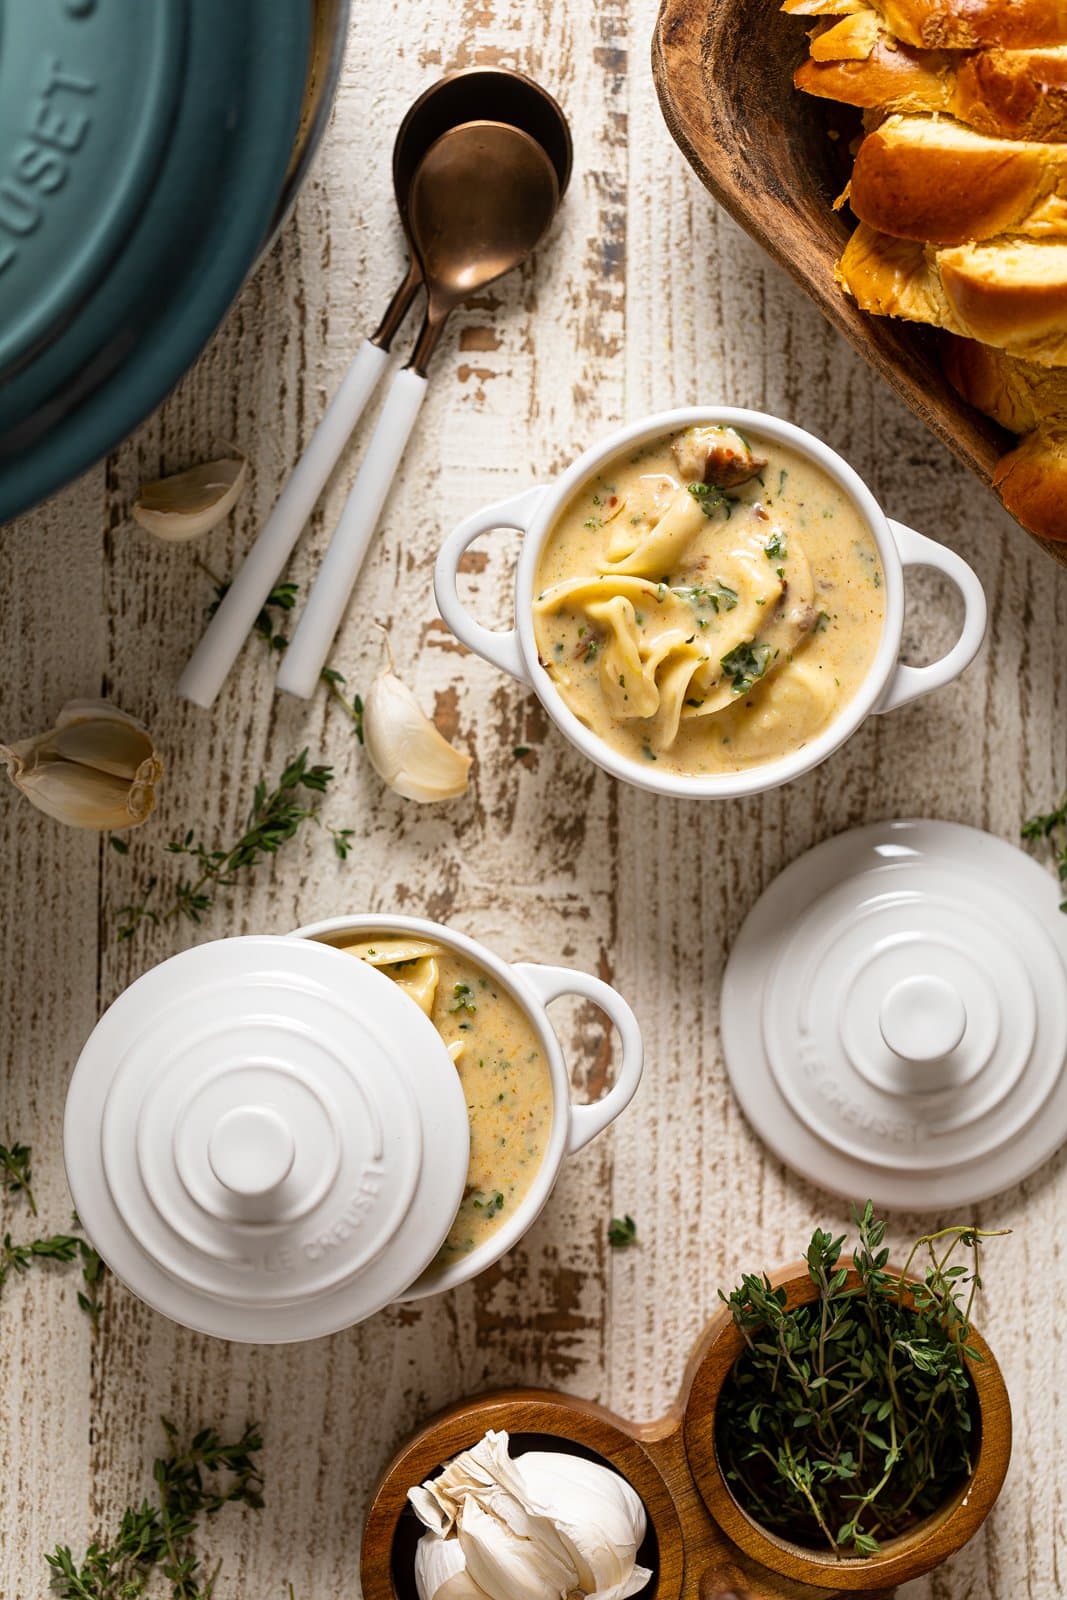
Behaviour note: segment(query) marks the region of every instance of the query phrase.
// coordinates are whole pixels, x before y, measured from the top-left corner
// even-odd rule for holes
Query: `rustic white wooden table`
[[[110,1282],[98,1331],[75,1308],[76,1274],[39,1271],[6,1287],[0,1307],[0,1596],[32,1600],[48,1592],[42,1552],[60,1539],[80,1548],[144,1488],[162,1411],[181,1423],[262,1421],[267,1512],[225,1511],[210,1534],[223,1596],[333,1600],[356,1595],[361,1511],[376,1474],[407,1430],[440,1405],[491,1385],[556,1384],[643,1418],[666,1406],[717,1291],[744,1269],[793,1257],[816,1221],[843,1222],[845,1204],[794,1179],[756,1143],[727,1090],[716,1027],[722,962],[744,915],[773,874],[819,838],[872,819],[921,814],[970,822],[1008,837],[1067,780],[1067,576],[1028,542],[700,190],[661,124],[647,63],[655,0],[359,0],[334,125],[293,220],[205,356],[159,413],[106,463],[2,537],[2,739],[43,729],[66,698],[106,693],[153,726],[169,767],[158,813],[122,857],[1,792],[0,1132],[33,1144],[43,1222],[61,1228],[70,1214],[61,1161],[61,1111],[70,1068],[99,1011],[143,969],[198,938],[287,928],[351,908],[421,912],[451,921],[508,955],[571,962],[601,972],[631,998],[649,1038],[645,1087],[617,1130],[572,1162],[524,1247],[467,1289],[300,1348],[233,1347],[180,1330]],[[703,399],[770,409],[814,429],[850,458],[894,515],[954,545],[981,573],[992,618],[984,656],[956,686],[865,728],[824,768],[763,800],[702,806],[660,802],[598,774],[549,729],[532,696],[456,648],[431,603],[431,566],[441,535],[465,512],[552,473],[619,419]],[[556,90],[573,120],[577,166],[565,209],[538,261],[461,312],[435,365],[429,401],[333,662],[357,688],[370,682],[380,651],[370,618],[389,621],[401,668],[476,762],[470,797],[449,807],[417,809],[382,791],[337,709],[273,698],[266,652],[253,641],[213,715],[178,702],[172,689],[212,594],[197,557],[228,573],[262,521],[354,349],[383,306],[402,261],[388,178],[392,132],[410,99],[448,65],[500,61],[525,67]],[[1005,1367],[1018,1423],[1016,1458],[1002,1499],[983,1534],[946,1569],[909,1589],[909,1600],[1054,1600],[1066,1592],[1067,1415],[1062,1318],[1067,1256],[1060,1234],[1067,1174],[1060,1158],[1025,1185],[980,1208],[981,1222],[1016,1230],[990,1253],[982,1325]],[[313,829],[197,930],[176,922],[117,943],[115,913],[189,825],[223,841],[238,827],[256,780],[304,745],[338,770],[327,814],[358,837],[347,865]],[[252,481],[233,521],[199,547],[162,548],[128,520],[137,482],[208,456],[229,440],[251,456]],[[914,660],[945,644],[956,619],[934,581],[911,586],[906,637]],[[486,621],[506,616],[512,548],[503,536],[473,562],[478,607]],[[372,416],[335,477],[293,567],[305,580],[338,515]],[[562,1018],[579,1087],[611,1070],[594,1021],[577,1010]],[[642,1248],[613,1255],[604,1242],[607,1219],[626,1210],[638,1220]],[[5,1224],[22,1233],[25,1218],[8,1200]],[[920,1220],[894,1219],[902,1239]]]

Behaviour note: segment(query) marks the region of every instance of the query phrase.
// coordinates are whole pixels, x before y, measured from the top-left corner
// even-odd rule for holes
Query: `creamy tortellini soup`
[[[470,1122],[470,1158],[468,1178],[460,1208],[436,1263],[441,1267],[474,1250],[510,1219],[525,1197],[542,1162],[551,1130],[553,1101],[550,1071],[538,1036],[523,1009],[487,971],[447,948],[424,939],[383,934],[366,939],[336,936],[329,942],[380,969],[409,995],[434,1024],[448,1048],[464,1090]]]
[[[616,459],[577,491],[545,542],[535,582],[534,622],[539,656],[569,708],[605,743],[636,762],[655,762],[672,774],[701,775],[736,771],[788,755],[818,736],[856,693],[876,654],[884,619],[883,573],[875,541],[848,498],[826,474],[800,454],[717,425],[691,428]]]

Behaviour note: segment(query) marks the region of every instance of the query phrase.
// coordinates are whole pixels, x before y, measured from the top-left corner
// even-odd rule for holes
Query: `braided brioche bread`
[[[866,312],[930,324],[978,340],[1043,365],[1067,365],[1067,241],[1000,237],[988,242],[943,248],[882,234],[861,223],[850,238],[837,269],[838,280]]]
[[[847,195],[854,214],[873,229],[902,238],[949,245],[979,241],[1010,233],[1046,237],[1067,236],[1067,144],[993,138],[946,118],[893,115],[864,139],[857,154]]]
[[[1030,530],[1048,539],[1067,540],[1067,0],[784,0],[783,10],[818,19],[808,58],[795,72],[796,87],[864,109],[866,128],[844,196],[859,221],[835,269],[839,284],[866,312],[929,324],[945,332],[945,374],[963,398],[1021,439],[996,465],[992,481],[1006,507]]]
[[[995,44],[1011,49],[1061,44],[1067,40],[1067,0],[785,0],[782,9],[790,14],[815,17],[852,15],[874,9],[891,36],[917,48],[969,50]]]
[[[1008,138],[1048,141],[1067,140],[1067,47],[1014,50],[992,48],[966,53],[918,50],[892,40],[880,26],[866,54],[854,53],[866,35],[857,28],[850,41],[838,34],[838,25],[813,38],[810,57],[795,70],[794,84],[806,93],[866,109],[897,113],[949,115],[984,133]]]
[[[942,357],[946,375],[963,398],[1012,432],[1022,435],[1018,447],[999,458],[992,481],[1007,509],[1029,530],[1055,541],[1066,537],[1064,508],[1067,503],[1067,367],[1043,367],[1022,361],[1000,350],[967,339],[946,336]]]

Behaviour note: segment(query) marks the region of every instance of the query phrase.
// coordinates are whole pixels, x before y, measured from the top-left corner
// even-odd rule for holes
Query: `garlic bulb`
[[[104,701],[73,701],[63,707],[52,730],[7,746],[0,744],[0,759],[6,763],[12,782],[39,810],[70,826],[102,830],[120,830],[141,824],[150,815],[155,803],[155,789],[164,771],[147,729],[135,719]]]
[[[466,791],[471,760],[447,742],[419,706],[413,692],[395,675],[390,651],[388,666],[377,675],[363,704],[363,740],[369,760],[383,781],[399,795],[423,803],[455,799]]]
[[[536,1452],[511,1460],[507,1433],[490,1431],[473,1449],[461,1453],[435,1478],[409,1490],[409,1501],[428,1531],[419,1542],[414,1568],[419,1600],[605,1600],[626,1600],[644,1588],[653,1574],[635,1561],[647,1528],[643,1504],[629,1483],[608,1467],[565,1452]]]
[[[155,537],[168,542],[182,542],[206,534],[225,518],[233,508],[243,489],[247,473],[247,461],[243,459],[220,459],[142,485],[132,508],[133,519]]]

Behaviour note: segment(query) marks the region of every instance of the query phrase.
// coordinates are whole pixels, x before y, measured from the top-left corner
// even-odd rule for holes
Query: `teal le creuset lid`
[[[266,239],[292,154],[308,68],[314,0],[0,0],[0,522],[21,512],[100,458],[154,408],[198,354],[232,300]]]

